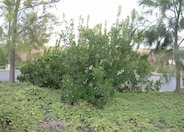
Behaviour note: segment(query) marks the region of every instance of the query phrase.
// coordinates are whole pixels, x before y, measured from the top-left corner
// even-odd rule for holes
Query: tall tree
[[[49,31],[52,26],[51,22],[55,22],[55,18],[49,11],[54,5],[55,3],[61,1],[59,0],[0,0],[0,16],[3,23],[1,26],[1,33],[4,35],[0,35],[4,38],[1,42],[1,44],[5,44],[8,45],[10,61],[10,82],[14,83],[15,81],[15,58],[16,50],[21,46],[23,46],[33,48],[39,45],[43,45],[44,43],[48,41],[49,34],[48,30]]]
[[[175,90],[178,94],[180,91],[181,65],[182,65],[181,60],[179,53],[180,47],[184,39],[181,34],[184,28],[184,0],[139,0],[140,6],[145,7],[146,13],[151,15],[152,17],[151,19],[155,17],[157,19],[149,23],[146,30],[144,30],[145,36],[146,39],[149,44],[156,44],[158,48],[162,49],[166,49],[169,47],[174,50],[173,51],[173,58],[175,62],[176,76],[176,88]]]

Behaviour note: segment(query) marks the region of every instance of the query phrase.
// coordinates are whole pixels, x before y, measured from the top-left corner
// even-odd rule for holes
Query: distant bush
[[[70,36],[74,36],[69,33],[67,34],[63,33],[62,36],[67,45],[62,51],[57,48],[53,50],[50,50],[44,53],[43,56],[33,61],[26,63],[21,69],[21,75],[18,79],[21,81],[29,81],[36,85],[42,87],[61,88],[62,93],[62,100],[71,104],[75,102],[79,99],[83,99],[101,108],[112,95],[114,91],[132,91],[143,90],[139,86],[140,83],[144,83],[150,70],[147,60],[142,57],[137,53],[132,50],[133,46],[130,44],[133,38],[132,39],[130,35],[130,31],[126,28],[128,23],[126,20],[124,24],[120,24],[113,26],[109,32],[103,31],[100,25],[98,25],[93,29],[86,27],[81,27],[79,31],[79,37],[77,42]]]
[[[5,65],[0,65],[0,69],[5,69]]]

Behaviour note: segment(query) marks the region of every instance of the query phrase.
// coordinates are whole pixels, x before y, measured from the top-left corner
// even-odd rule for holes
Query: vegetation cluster
[[[96,106],[102,107],[113,94],[116,91],[122,92],[129,91],[142,91],[142,84],[146,85],[144,90],[155,90],[155,87],[148,85],[147,78],[150,72],[150,68],[149,64],[146,59],[139,54],[133,51],[133,45],[130,44],[132,40],[131,35],[131,19],[126,20],[121,22],[117,22],[108,32],[105,28],[103,31],[101,24],[96,26],[97,27],[91,28],[82,25],[79,31],[79,36],[78,41],[75,41],[74,36],[72,39],[73,34],[69,32],[68,34],[64,33],[61,39],[68,40],[66,45],[63,49],[59,46],[48,50],[43,53],[43,55],[24,64],[21,69],[21,76],[17,79],[20,81],[28,81],[32,83],[41,87],[47,87],[51,88],[62,89],[62,100],[71,104],[75,102],[79,99],[83,99],[88,101]]]
[[[60,97],[60,90],[54,89],[44,89],[37,86],[34,86],[29,83],[21,83],[11,84],[4,82],[0,84],[0,132],[11,132],[34,131],[44,132],[51,131],[60,131],[65,132],[72,131],[76,132],[87,131],[97,132],[118,131],[166,131],[182,132],[184,128],[183,124],[184,116],[183,112],[184,110],[184,95],[183,91],[179,96],[171,92],[160,92],[138,93],[120,93],[116,92],[113,98],[107,102],[103,109],[99,109],[82,100],[79,101],[72,106],[61,102]]]

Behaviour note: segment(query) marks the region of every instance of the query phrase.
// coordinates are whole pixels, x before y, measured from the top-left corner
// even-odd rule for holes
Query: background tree
[[[143,31],[144,36],[146,41],[149,45],[155,44],[156,45],[156,49],[161,49],[159,50],[165,51],[169,48],[173,50],[171,53],[172,57],[175,62],[176,83],[176,90],[175,90],[178,94],[180,91],[180,85],[181,71],[182,61],[180,57],[181,57],[179,53],[181,45],[184,40],[184,39],[181,34],[184,28],[184,15],[183,17],[184,9],[184,0],[139,0],[140,5],[145,9],[147,19],[142,20],[147,20],[146,22],[148,25],[145,24],[145,21],[144,22],[144,26],[146,25],[146,28]],[[152,21],[148,21],[149,17],[151,17],[149,15],[153,16],[150,18],[156,18],[156,19]]]
[[[55,3],[60,1],[58,0],[7,0],[0,0],[0,15],[3,22],[1,26],[1,35],[4,39],[1,42],[1,44],[7,44],[8,46],[10,61],[10,82],[15,82],[15,58],[16,50],[21,47],[29,47],[29,49],[34,48],[39,46],[37,45],[42,45],[48,41],[49,33],[48,31],[52,28],[51,23],[56,21],[55,20],[54,16],[50,13],[49,12],[50,8],[52,8],[54,4]]]

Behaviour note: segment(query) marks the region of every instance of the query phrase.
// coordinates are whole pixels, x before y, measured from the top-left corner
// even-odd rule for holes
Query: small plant
[[[158,80],[155,82],[148,80],[146,81],[146,85],[144,90],[148,92],[151,91],[159,91],[162,84],[163,84],[162,80]]]

